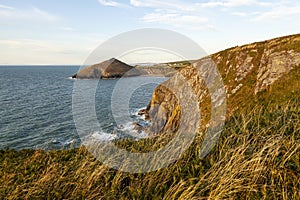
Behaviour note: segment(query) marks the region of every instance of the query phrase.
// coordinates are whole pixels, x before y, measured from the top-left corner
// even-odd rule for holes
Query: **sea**
[[[0,66],[0,149],[41,149],[48,150],[70,148],[74,148],[82,145],[82,138],[79,134],[75,125],[73,113],[74,105],[74,99],[72,99],[75,83],[82,83],[87,87],[91,87],[97,86],[94,98],[96,118],[100,125],[97,130],[93,129],[86,129],[86,135],[105,141],[109,141],[129,137],[144,138],[146,133],[130,134],[135,131],[133,123],[148,124],[142,117],[138,115],[138,111],[148,105],[155,87],[167,79],[163,77],[131,77],[122,82],[123,86],[135,85],[135,89],[132,93],[128,102],[123,102],[129,104],[128,109],[130,120],[120,124],[117,123],[114,115],[118,110],[112,111],[112,96],[119,98],[118,95],[114,94],[115,89],[121,79],[95,80],[77,80],[70,78],[73,75],[80,69],[80,66]],[[138,87],[136,86],[142,82],[148,83]],[[120,103],[123,97],[120,94]],[[76,109],[81,108],[77,104]],[[119,112],[125,112],[121,108]]]

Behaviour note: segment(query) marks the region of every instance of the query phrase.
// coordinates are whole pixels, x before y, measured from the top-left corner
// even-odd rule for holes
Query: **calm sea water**
[[[74,146],[80,145],[81,141],[77,133],[72,113],[72,94],[75,81],[82,81],[85,85],[94,84],[96,80],[74,80],[67,78],[79,71],[79,66],[0,66],[0,149],[8,148],[17,149],[31,148],[54,149],[59,149],[63,147]],[[111,94],[118,79],[112,80],[99,80],[95,100],[96,102],[95,107],[98,121],[101,126],[101,130],[89,130],[92,132],[86,133],[105,140],[120,137],[122,130],[128,128],[128,124],[117,126],[111,111]],[[130,99],[129,107],[132,120],[141,120],[136,114],[139,109],[147,106],[153,91],[157,84],[147,84],[136,89]],[[154,82],[163,82],[166,78],[142,77],[128,78],[128,84],[133,83],[142,79],[155,79]],[[116,128],[118,133],[116,135]]]

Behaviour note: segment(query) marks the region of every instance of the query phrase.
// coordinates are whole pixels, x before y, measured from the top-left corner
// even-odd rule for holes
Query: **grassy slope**
[[[225,128],[218,144],[212,152],[203,160],[197,158],[202,138],[198,136],[194,143],[182,158],[168,168],[146,174],[136,174],[122,173],[107,168],[93,158],[84,148],[60,151],[45,152],[40,150],[23,150],[18,152],[11,150],[0,150],[0,199],[39,199],[43,198],[56,199],[68,198],[73,199],[161,199],[202,199],[220,199],[224,198],[243,199],[297,199],[300,195],[300,112],[300,71],[297,67],[274,84],[271,91],[262,91],[253,101],[251,96],[253,88],[245,87],[234,95],[229,101],[229,105],[233,108],[239,107],[226,122]],[[118,142],[118,145],[134,152],[155,150],[171,138],[163,137],[152,140],[143,140],[139,142],[124,141]],[[287,42],[277,50],[292,49],[298,50],[299,46]],[[282,42],[286,38],[279,38],[277,42]],[[226,55],[229,50],[225,50],[222,54]],[[245,94],[250,95],[249,98],[245,98]],[[258,44],[264,46],[264,42]],[[224,78],[233,79],[229,76]]]
[[[217,146],[203,161],[197,157],[201,142],[199,137],[181,159],[167,168],[145,174],[132,174],[115,171],[107,168],[93,158],[84,148],[60,151],[53,151],[49,152],[29,150],[16,151],[10,150],[0,150],[0,199],[39,199],[43,198],[56,199],[68,198],[73,199],[163,199],[221,199],[225,198],[236,199],[297,199],[300,195],[300,88],[300,71],[298,67],[275,83],[272,88],[272,92],[266,91],[260,93],[255,100],[234,111],[233,115],[227,120],[224,130]],[[143,140],[137,143],[132,143],[128,141],[121,141],[118,145],[133,151],[137,151],[144,148],[149,149],[156,148],[162,144],[158,139],[156,143],[152,140]]]

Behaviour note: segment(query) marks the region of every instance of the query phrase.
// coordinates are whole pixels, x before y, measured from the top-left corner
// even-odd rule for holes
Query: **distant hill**
[[[83,79],[96,79],[100,78],[102,79],[119,78],[123,77],[144,76],[161,76],[170,77],[174,75],[177,71],[191,64],[189,61],[185,61],[166,63],[156,64],[152,63],[142,64],[136,64],[133,66],[127,64],[117,59],[113,58],[112,59],[96,64],[87,67],[81,70],[76,74],[72,76],[72,78]]]
[[[133,67],[117,59],[113,58],[112,59],[93,65],[87,67],[81,70],[71,78],[86,79],[93,79],[100,78],[104,79],[113,78],[119,78],[125,75],[128,76],[135,76],[140,75],[140,72]]]

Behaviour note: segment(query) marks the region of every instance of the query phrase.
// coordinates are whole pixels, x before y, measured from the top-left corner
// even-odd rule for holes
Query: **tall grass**
[[[207,157],[203,159],[198,158],[202,138],[198,136],[193,144],[181,158],[167,168],[144,174],[134,174],[121,172],[107,168],[98,161],[83,147],[77,149],[61,150],[46,152],[39,150],[0,150],[0,199],[299,199],[300,195],[300,121],[299,94],[281,104],[275,103],[254,104],[236,111],[227,121],[221,137],[217,145]],[[158,148],[161,140],[143,140],[139,142],[125,141],[119,141],[117,145],[132,151],[139,151],[145,148],[149,150]]]

